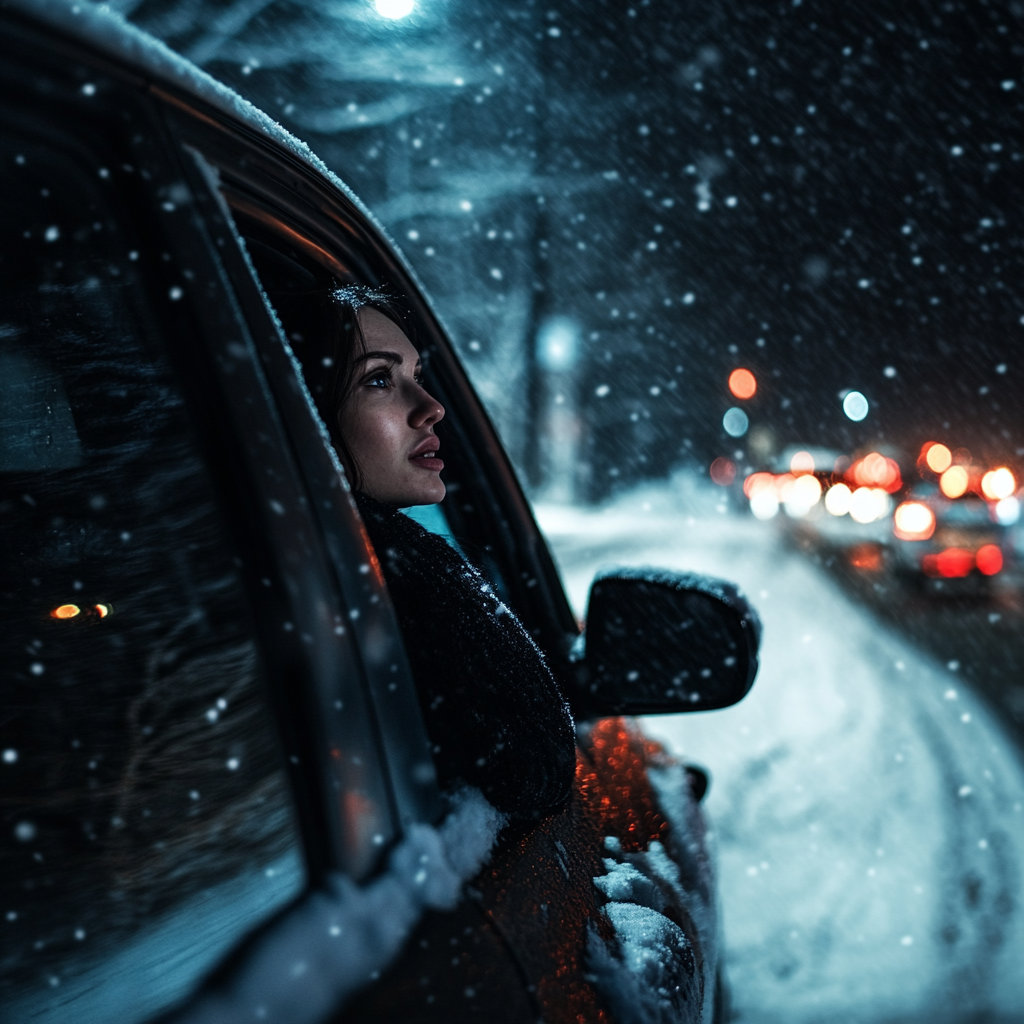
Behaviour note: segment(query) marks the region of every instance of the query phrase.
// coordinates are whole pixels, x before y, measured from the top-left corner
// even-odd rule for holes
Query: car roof
[[[150,84],[172,89],[178,95],[185,94],[205,106],[214,108],[223,120],[280,148],[327,180],[345,196],[386,240],[405,271],[423,292],[422,284],[382,225],[348,186],[303,142],[255,105],[159,40],[129,22],[120,14],[106,7],[76,0],[3,0],[2,9],[16,12],[111,59],[122,69],[133,72]]]

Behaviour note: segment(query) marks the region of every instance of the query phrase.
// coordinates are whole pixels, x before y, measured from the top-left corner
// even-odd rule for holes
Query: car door
[[[2,116],[3,238],[0,513],[3,547],[3,858],[5,1019],[141,1021],[187,998],[232,948],[276,919],[333,872],[370,878],[407,823],[437,815],[433,770],[417,713],[402,713],[404,657],[365,541],[336,470],[318,492],[270,389],[260,350],[229,284],[202,204],[207,197],[135,73],[15,16],[5,17]],[[333,534],[322,526],[327,512],[335,513]]]

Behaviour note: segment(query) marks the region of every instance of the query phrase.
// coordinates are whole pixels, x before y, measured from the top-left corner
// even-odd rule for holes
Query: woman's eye
[[[391,382],[390,374],[385,371],[381,371],[373,374],[366,379],[365,384],[368,386],[378,388],[386,388],[390,386]]]

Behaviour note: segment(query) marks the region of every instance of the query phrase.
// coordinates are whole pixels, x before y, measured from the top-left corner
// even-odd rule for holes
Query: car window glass
[[[0,593],[4,716],[2,721],[3,835],[0,851],[3,1019],[134,1022],[182,997],[240,937],[301,892],[305,880],[295,819],[254,635],[231,542],[147,297],[144,278],[152,256],[132,237],[109,169],[4,129],[2,148],[3,271],[0,300],[0,523],[4,567]]]

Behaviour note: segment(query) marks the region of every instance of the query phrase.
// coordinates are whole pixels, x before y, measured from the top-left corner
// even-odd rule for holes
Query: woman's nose
[[[442,405],[420,386],[418,400],[410,416],[410,425],[414,427],[430,426],[441,420],[445,415],[445,411]]]

